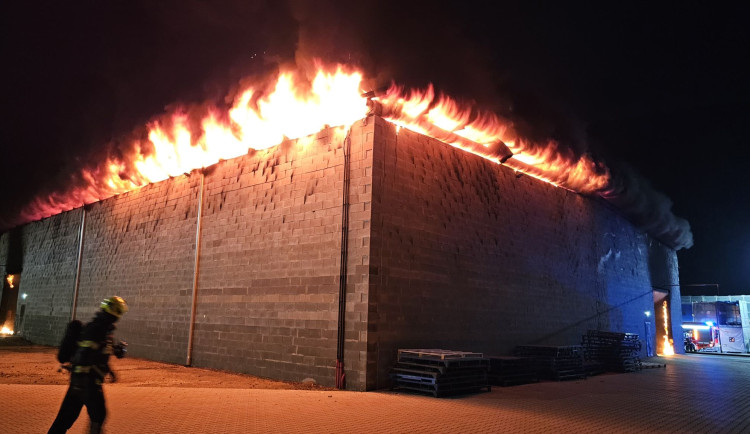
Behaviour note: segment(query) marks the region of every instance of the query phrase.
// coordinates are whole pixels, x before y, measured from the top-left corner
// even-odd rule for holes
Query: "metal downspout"
[[[337,389],[345,389],[344,354],[345,328],[346,287],[347,281],[348,239],[349,203],[350,172],[351,128],[350,128],[344,143],[344,168],[343,191],[342,214],[341,248],[338,316],[337,345],[337,356],[335,378],[335,385]]]
[[[197,297],[200,257],[201,236],[202,218],[202,209],[205,172],[201,171],[200,178],[200,183],[198,200],[197,223],[195,241],[196,245],[195,249],[194,270],[191,306],[191,313],[189,327],[188,344],[187,353],[186,366],[191,366],[192,360],[193,340],[194,336],[197,301]]]
[[[81,270],[82,266],[83,250],[85,234],[86,212],[86,207],[82,206],[82,213],[79,237],[79,245],[76,272],[72,305],[71,316],[71,321],[76,319],[77,304],[79,291]]]

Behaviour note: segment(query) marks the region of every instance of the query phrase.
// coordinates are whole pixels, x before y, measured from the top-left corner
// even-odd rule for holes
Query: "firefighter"
[[[120,359],[124,355],[126,343],[122,342],[115,345],[113,339],[114,324],[128,311],[128,307],[124,299],[118,296],[114,296],[104,300],[101,304],[101,308],[90,322],[83,327],[78,342],[78,346],[72,358],[70,368],[71,374],[69,388],[65,396],[55,420],[48,433],[65,433],[74,423],[78,417],[83,406],[86,406],[90,421],[90,433],[100,433],[106,414],[105,400],[102,388],[104,381],[109,376],[113,383],[116,378],[109,365],[109,357],[113,354]]]

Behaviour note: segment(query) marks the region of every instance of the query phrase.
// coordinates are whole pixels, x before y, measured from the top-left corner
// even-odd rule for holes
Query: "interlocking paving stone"
[[[390,433],[399,432],[548,433],[737,433],[750,432],[750,358],[703,355],[679,355],[672,358],[656,358],[653,362],[666,363],[666,367],[631,373],[597,375],[584,380],[536,383],[510,387],[495,387],[489,392],[446,398],[437,398],[404,392],[386,391],[367,392],[136,387],[114,384],[105,385],[109,414],[105,427],[106,433],[349,433],[353,432]],[[67,387],[44,385],[0,385],[0,433],[45,433],[54,417]],[[84,410],[70,433],[85,433],[88,418]]]

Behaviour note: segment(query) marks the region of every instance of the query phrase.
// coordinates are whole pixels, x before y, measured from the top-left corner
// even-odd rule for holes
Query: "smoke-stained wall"
[[[132,309],[118,325],[117,336],[129,342],[132,356],[183,364],[187,359],[201,190],[202,201],[192,365],[297,381],[310,377],[324,385],[333,386],[336,357],[340,277],[345,135],[351,140],[344,356],[347,388],[360,390],[384,387],[398,348],[430,347],[482,352],[488,355],[508,354],[517,344],[574,345],[588,328],[644,334],[644,312],[653,309],[651,286],[677,278],[676,254],[637,230],[606,204],[513,172],[507,168],[410,131],[399,130],[378,117],[369,117],[347,129],[328,129],[316,135],[216,164],[205,171],[182,175],[87,207],[77,317],[88,320],[104,297],[116,294],[126,298]],[[83,208],[23,226],[23,292],[28,293],[25,318],[16,329],[32,342],[56,345],[70,316]]]
[[[381,122],[376,125],[373,178],[372,244],[370,276],[369,370],[368,387],[381,387],[388,383],[387,374],[399,348],[442,348],[496,355],[509,354],[517,344],[576,345],[588,329],[638,333],[644,340],[645,311],[653,311],[652,281],[675,281],[677,274],[676,253],[645,236],[606,204],[516,173],[504,167],[418,134]]]

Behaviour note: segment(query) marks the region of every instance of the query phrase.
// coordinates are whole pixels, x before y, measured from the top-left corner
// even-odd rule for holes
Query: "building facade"
[[[118,326],[117,337],[128,342],[130,356],[295,381],[312,378],[322,385],[334,386],[336,360],[343,358],[347,389],[372,390],[389,385],[388,373],[400,348],[436,348],[508,355],[517,344],[576,345],[588,329],[637,333],[644,342],[643,353],[660,347],[664,333],[681,338],[677,253],[639,230],[603,201],[559,188],[412,131],[401,129],[373,115],[347,128],[330,128],[310,137],[249,154],[14,229],[0,236],[0,264],[7,264],[10,257],[22,257],[14,319],[15,332],[38,344],[56,345],[72,315],[87,321],[104,297],[115,294],[124,297],[132,308]],[[669,287],[667,322],[660,319],[653,288]]]

